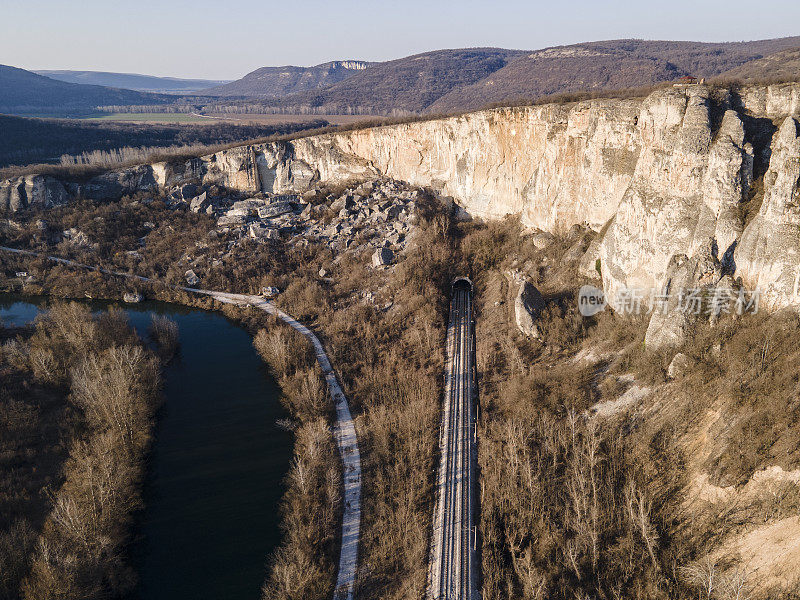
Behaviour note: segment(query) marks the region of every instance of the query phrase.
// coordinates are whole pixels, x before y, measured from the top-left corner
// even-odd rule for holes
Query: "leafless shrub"
[[[95,317],[85,308],[73,303],[54,305],[36,321],[32,332],[16,341],[13,350],[0,352],[0,370],[8,380],[0,398],[0,412],[9,435],[16,436],[15,448],[19,482],[8,480],[2,468],[0,506],[11,515],[23,515],[10,530],[0,532],[0,588],[7,592],[4,597],[38,600],[42,598],[77,598],[96,599],[121,596],[131,591],[135,578],[125,556],[133,512],[140,507],[143,455],[150,443],[153,418],[158,398],[159,376],[158,361],[142,345],[118,311]],[[20,505],[5,495],[17,486],[32,486],[41,480],[42,489],[34,495],[43,497]],[[40,480],[35,472],[25,475],[26,451],[40,452],[38,446],[45,448],[36,467],[46,473]],[[42,440],[33,448],[28,441],[35,433]],[[21,386],[14,382],[22,376],[34,384]],[[25,407],[37,399],[38,410]],[[74,408],[62,401],[68,397]],[[58,456],[66,448],[68,456]],[[3,440],[3,454],[8,450]]]
[[[178,350],[180,344],[179,335],[179,329],[177,323],[168,317],[162,315],[152,314],[149,329],[150,338],[155,342],[162,360],[168,361],[174,357]]]
[[[308,341],[302,336],[284,325],[278,325],[268,330],[262,329],[257,332],[254,339],[254,345],[256,349],[278,378],[287,377],[297,370],[313,363]]]
[[[682,573],[684,577],[690,585],[698,589],[706,600],[711,600],[718,595],[722,586],[721,581],[721,574],[716,561],[709,556],[707,556],[695,563],[682,568]]]

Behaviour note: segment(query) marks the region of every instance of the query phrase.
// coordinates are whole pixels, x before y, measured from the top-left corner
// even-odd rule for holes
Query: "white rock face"
[[[626,288],[658,289],[663,286],[668,265],[676,254],[692,259],[712,239],[713,255],[725,266],[735,267],[748,286],[763,286],[772,306],[800,305],[800,239],[797,184],[800,153],[796,121],[788,117],[800,113],[800,83],[747,88],[726,97],[701,85],[659,89],[645,99],[595,100],[568,104],[486,110],[459,116],[302,138],[293,141],[238,147],[194,159],[112,171],[85,182],[59,181],[36,175],[0,183],[0,206],[9,210],[60,203],[68,197],[115,198],[139,189],[170,188],[187,183],[213,184],[249,193],[303,192],[321,184],[385,177],[434,188],[476,217],[495,218],[517,213],[527,227],[553,233],[579,223],[601,232],[588,250],[593,254],[580,264],[586,274],[599,265],[607,298],[612,302]],[[765,198],[758,214],[744,233],[739,206],[751,191],[754,163],[772,154],[764,182]],[[769,129],[771,120],[784,120],[770,147],[769,134],[754,135],[752,124]]]
[[[761,290],[761,300],[766,307],[775,308],[800,304],[800,140],[797,121],[790,117],[785,119],[773,141],[771,158],[768,170],[764,177],[764,197],[759,212],[744,232],[735,254],[737,276],[741,276],[746,287]]]
[[[541,294],[537,288],[527,281],[524,280],[520,282],[519,289],[515,298],[515,319],[518,330],[524,335],[536,339],[540,339],[541,333],[538,322],[545,305],[544,301]]]
[[[730,249],[742,230],[738,207],[752,178],[753,149],[744,142],[744,129],[740,117],[732,110],[726,111],[716,138],[712,143],[710,104],[707,90],[701,86],[675,88],[651,95],[643,104],[639,122],[643,145],[632,181],[600,246],[603,285],[608,299],[613,303],[623,289],[641,289],[646,297],[665,283],[667,268],[673,256],[683,254],[691,258],[711,237],[720,259]]]
[[[61,182],[52,177],[39,175],[29,175],[0,182],[0,209],[12,212],[24,209],[30,206],[36,206],[48,208],[66,203],[69,199],[69,195]]]
[[[741,93],[741,100],[745,110],[755,115],[767,117],[771,119],[783,119],[788,116],[800,114],[800,87],[795,83],[785,83],[766,86],[756,86],[745,88]]]

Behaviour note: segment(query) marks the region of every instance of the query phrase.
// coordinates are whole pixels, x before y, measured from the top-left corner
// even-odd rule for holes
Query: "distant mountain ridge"
[[[61,81],[12,67],[0,66],[0,111],[15,114],[75,114],[95,111],[98,106],[143,106],[132,110],[222,112],[283,112],[288,113],[390,115],[445,113],[474,110],[489,105],[531,101],[552,95],[648,87],[685,76],[735,78],[746,82],[800,78],[800,36],[766,40],[713,43],[627,39],[589,42],[532,51],[497,48],[470,48],[437,50],[388,61],[372,63],[358,60],[336,60],[309,67],[261,67],[238,80],[197,91],[188,89],[214,82],[129,74],[72,71],[60,74],[45,70],[55,77],[84,81],[103,81],[132,87],[161,89],[169,94]]]
[[[353,60],[336,60],[309,67],[290,66],[274,67],[262,67],[246,75],[241,79],[205,90],[204,94],[216,96],[244,96],[268,98],[276,98],[295,93],[327,87],[346,79],[354,74],[364,70],[373,64],[365,61]]]
[[[505,67],[473,85],[461,88],[439,99],[426,108],[430,112],[446,112],[479,108],[490,103],[513,101],[519,99],[532,99],[555,94],[643,87],[674,80],[686,75],[708,78],[718,76],[729,70],[800,44],[800,37],[748,42],[711,43],[672,41],[620,40],[593,42],[550,48],[524,54]]]
[[[725,78],[748,80],[757,78],[767,80],[800,80],[800,47],[790,48],[744,64],[721,74],[720,77]]]
[[[128,105],[141,104],[154,105],[171,103],[175,98],[168,95],[156,94],[92,85],[69,83],[49,78],[15,67],[0,65],[0,112],[28,114],[52,111],[62,113],[85,111],[101,105]]]
[[[96,85],[146,92],[163,93],[192,93],[228,83],[231,80],[188,79],[184,78],[160,77],[140,74],[96,71],[62,70],[38,70],[33,72],[37,74],[68,83]]]
[[[658,41],[629,39],[592,42],[527,51],[490,48],[439,50],[374,64],[326,87],[319,82],[314,88],[286,95],[273,92],[273,105],[289,112],[312,110],[322,113],[432,113],[476,109],[488,104],[536,98],[553,94],[641,87],[674,80],[689,74],[701,77],[713,77],[776,53],[800,46],[800,36],[768,40],[712,43],[684,41]],[[266,67],[224,87],[235,95],[269,97],[258,91],[258,73],[272,73],[281,68]],[[216,88],[205,93],[220,91]]]
[[[279,103],[284,106],[307,106],[337,113],[347,113],[354,109],[360,112],[389,113],[393,111],[412,112],[421,112],[442,96],[454,90],[477,82],[504,67],[513,59],[523,54],[523,51],[498,48],[470,48],[466,49],[439,50],[374,64],[344,80],[323,89],[311,90],[283,98]]]

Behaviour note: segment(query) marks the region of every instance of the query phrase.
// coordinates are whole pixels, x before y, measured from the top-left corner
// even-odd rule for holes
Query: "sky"
[[[282,3],[265,0],[76,0],[0,0],[0,63],[28,69],[70,69],[142,73],[161,76],[219,79],[235,79],[261,66],[312,65],[336,59],[387,60],[435,49],[487,46],[532,50],[557,45],[606,39],[633,38],[708,41],[738,41],[800,35],[800,2],[796,0],[689,0],[649,1],[597,0],[547,1],[501,0],[479,2],[472,0],[337,0],[286,0]]]

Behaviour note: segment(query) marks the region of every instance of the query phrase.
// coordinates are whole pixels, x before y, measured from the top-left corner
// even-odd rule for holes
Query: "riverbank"
[[[14,247],[36,249],[126,274],[140,274],[181,285],[185,267],[204,260],[210,267],[197,270],[204,287],[252,292],[271,285],[281,290],[276,303],[315,331],[338,371],[339,383],[348,396],[360,447],[370,450],[362,455],[362,515],[354,591],[359,599],[398,598],[424,594],[433,501],[433,468],[435,461],[445,315],[453,260],[448,212],[431,199],[417,204],[413,250],[395,258],[394,264],[375,268],[363,245],[335,253],[325,244],[242,241],[231,246],[229,237],[216,235],[206,218],[187,212],[162,210],[159,201],[148,204],[142,195],[120,202],[67,208],[47,212],[48,231],[74,227],[90,234],[90,246],[60,245],[36,234],[35,214],[22,215],[22,230],[13,236]],[[341,495],[332,507],[339,515],[329,533],[329,480],[341,483],[341,468],[336,459],[303,484],[302,469],[289,477],[283,517],[287,533],[280,560],[272,565],[263,598],[331,599],[339,557]],[[7,279],[28,290],[39,289],[65,295],[91,294],[119,298],[131,288],[145,295],[208,308],[220,308],[213,300],[159,285],[79,270],[64,264],[50,264],[39,259],[0,255]],[[250,332],[290,330],[262,311],[229,306],[222,311],[243,323]],[[298,465],[314,464],[321,447],[312,435],[301,438],[299,432],[294,449]],[[327,401],[309,422],[330,427],[332,405]],[[306,395],[294,373],[283,390],[301,399]],[[124,252],[146,234],[134,253]],[[30,277],[13,278],[15,271],[28,271]]]
[[[42,598],[83,598],[88,600],[129,595],[136,582],[128,551],[136,512],[140,509],[145,457],[152,444],[155,415],[161,400],[161,365],[156,355],[131,328],[124,314],[117,310],[94,313],[78,303],[58,303],[50,307],[30,326],[1,330],[0,371],[4,385],[0,405],[3,427],[1,449],[0,508],[3,515],[0,537],[1,590],[4,598],[31,600]]]
[[[247,308],[255,306],[264,314],[274,316],[296,330],[310,341],[326,382],[331,402],[335,407],[336,422],[334,434],[344,469],[344,499],[340,493],[336,499],[326,498],[320,507],[320,497],[314,497],[312,514],[332,507],[334,515],[343,511],[341,531],[326,531],[312,550],[305,552],[306,559],[319,564],[320,581],[313,581],[313,588],[322,590],[321,597],[331,596],[329,590],[333,574],[328,565],[336,552],[331,549],[321,554],[318,550],[333,539],[338,540],[339,567],[335,576],[335,598],[352,599],[355,586],[361,517],[361,470],[356,432],[346,399],[321,343],[311,330],[259,297],[209,291],[164,284],[146,277],[129,275],[71,261],[8,248],[3,249],[22,258],[40,258],[75,270],[106,275],[121,280],[132,278],[139,284],[150,288],[153,294],[169,292],[191,300],[193,294],[212,297],[219,303]],[[279,569],[280,553],[273,558],[271,577],[273,583],[278,577],[275,572]],[[291,506],[288,500],[284,505],[284,512],[291,513]],[[287,534],[291,536],[292,530],[287,527]],[[252,330],[254,323],[250,318],[249,323]]]
[[[141,583],[137,596],[143,600],[193,598],[257,598],[266,575],[266,564],[281,542],[279,510],[285,490],[284,482],[291,458],[292,434],[275,424],[287,416],[279,401],[281,391],[252,347],[250,336],[242,327],[220,314],[159,302],[123,305],[129,321],[141,336],[146,338],[151,315],[168,316],[178,324],[182,346],[177,358],[163,369],[165,404],[159,412],[155,432],[156,441],[149,458],[144,493],[144,510],[140,513],[132,549],[133,563]],[[0,316],[12,324],[30,321],[49,299],[43,297],[26,299],[0,295]],[[109,308],[114,303],[82,300],[94,310]],[[231,393],[231,382],[235,382],[235,393]]]

